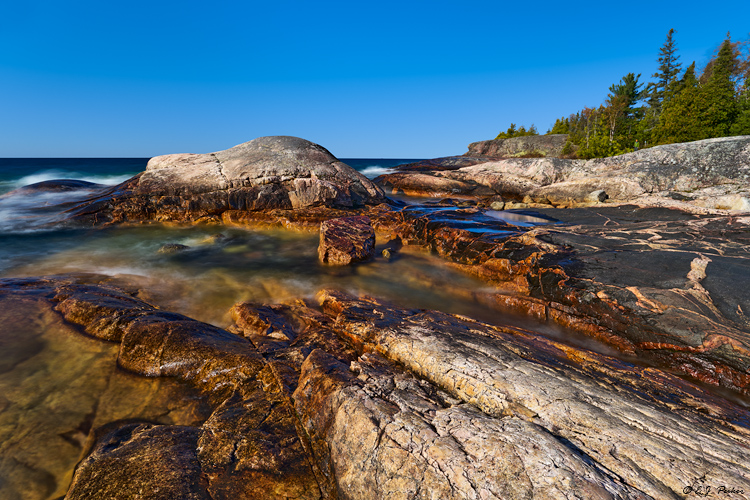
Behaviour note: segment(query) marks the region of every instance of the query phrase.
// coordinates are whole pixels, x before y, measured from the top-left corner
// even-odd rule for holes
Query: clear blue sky
[[[559,117],[602,102],[610,85],[629,72],[642,73],[645,80],[656,70],[657,53],[669,29],[674,27],[682,63],[704,65],[730,30],[734,39],[748,39],[750,2],[618,2],[380,1],[376,2],[276,1],[48,1],[2,1],[0,43],[0,157],[150,156],[167,153],[216,151],[263,135],[296,135],[321,144],[338,157],[421,158],[465,153],[468,142],[492,138],[511,123],[535,125],[544,133]]]

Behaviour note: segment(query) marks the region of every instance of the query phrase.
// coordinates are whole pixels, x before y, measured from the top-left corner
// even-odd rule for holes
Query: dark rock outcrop
[[[381,203],[384,199],[382,191],[368,179],[340,161],[321,146],[295,137],[280,136],[259,138],[223,151],[206,154],[175,154],[155,157],[150,160],[145,172],[70,211],[72,219],[99,222],[157,220],[180,221],[216,217],[229,210],[251,211],[275,209],[296,209],[319,206],[346,208]]]
[[[374,258],[375,238],[375,232],[368,217],[364,216],[355,216],[327,220],[320,225],[320,241],[318,249],[319,260],[324,264],[335,265],[348,265],[352,263],[366,261]]]
[[[95,190],[104,188],[104,185],[82,180],[70,179],[59,179],[57,180],[49,180],[31,184],[18,188],[3,195],[4,196],[11,196],[19,194],[27,194],[37,192],[59,192],[80,191]]]
[[[86,500],[98,498],[143,498],[169,500],[177,498],[191,500],[208,500],[212,498],[207,491],[205,482],[199,480],[201,468],[197,452],[198,432],[196,428],[130,423],[116,428],[100,438],[91,453],[78,467],[74,480],[65,498],[69,500]]]

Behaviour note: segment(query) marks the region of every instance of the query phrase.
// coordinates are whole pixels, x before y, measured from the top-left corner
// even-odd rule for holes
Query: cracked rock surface
[[[235,323],[228,331],[163,311],[91,276],[1,280],[0,300],[14,302],[16,312],[32,306],[86,341],[112,347],[120,354],[105,356],[94,368],[99,371],[116,363],[147,385],[169,379],[184,385],[203,409],[197,418],[164,419],[145,407],[118,414],[106,409],[98,394],[88,426],[80,428],[81,458],[65,498],[106,498],[118,494],[138,498],[470,498],[682,498],[684,489],[699,484],[724,485],[750,492],[747,462],[750,412],[661,370],[641,367],[555,342],[518,328],[492,326],[463,317],[433,311],[404,309],[373,299],[330,290],[320,292],[316,303],[300,300],[274,305],[239,303],[231,311]],[[134,394],[118,406],[137,406],[140,397]]]
[[[402,192],[413,195],[449,195],[498,196],[535,205],[573,206],[594,204],[605,199],[622,202],[646,201],[650,204],[665,204],[686,207],[750,211],[750,136],[739,136],[659,146],[613,157],[582,160],[554,158],[514,158],[500,159],[488,158],[476,164],[459,168],[443,167],[438,161],[435,169],[417,172],[401,171],[377,177],[376,182],[394,193]],[[469,155],[487,154],[480,148],[470,150]],[[553,138],[557,136],[538,136],[542,138]]]
[[[380,203],[385,200],[382,191],[368,179],[336,158],[323,147],[300,138],[284,136],[258,138],[223,151],[205,154],[172,154],[152,158],[143,173],[83,203],[69,212],[72,219],[97,223],[118,221],[169,220],[190,220],[218,218],[226,211],[251,211],[277,209],[297,209],[317,206],[347,208]]]

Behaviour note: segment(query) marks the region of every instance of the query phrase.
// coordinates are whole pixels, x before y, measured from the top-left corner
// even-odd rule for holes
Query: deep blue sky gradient
[[[547,130],[556,118],[602,102],[610,85],[632,70],[647,79],[656,69],[657,52],[670,28],[675,28],[682,63],[704,65],[730,30],[734,39],[748,39],[750,2],[657,2],[640,4],[619,2],[542,2],[453,1],[305,2],[284,0],[258,2],[190,1],[26,1],[1,4],[0,55],[0,157],[139,157],[170,153],[217,151],[263,135],[295,135],[317,142],[339,157],[417,158],[462,154],[469,142],[492,138],[512,122]]]

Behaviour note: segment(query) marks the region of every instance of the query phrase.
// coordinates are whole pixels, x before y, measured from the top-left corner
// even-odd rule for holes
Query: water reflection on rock
[[[112,421],[132,419],[186,425],[198,424],[207,418],[205,403],[195,397],[195,391],[170,379],[147,379],[126,373],[116,367],[117,345],[96,340],[83,335],[60,318],[43,298],[45,290],[36,289],[20,294],[17,286],[6,288],[0,280],[0,417],[0,471],[2,498],[32,499],[57,498],[65,494],[70,483],[74,467],[90,446],[91,430]]]

